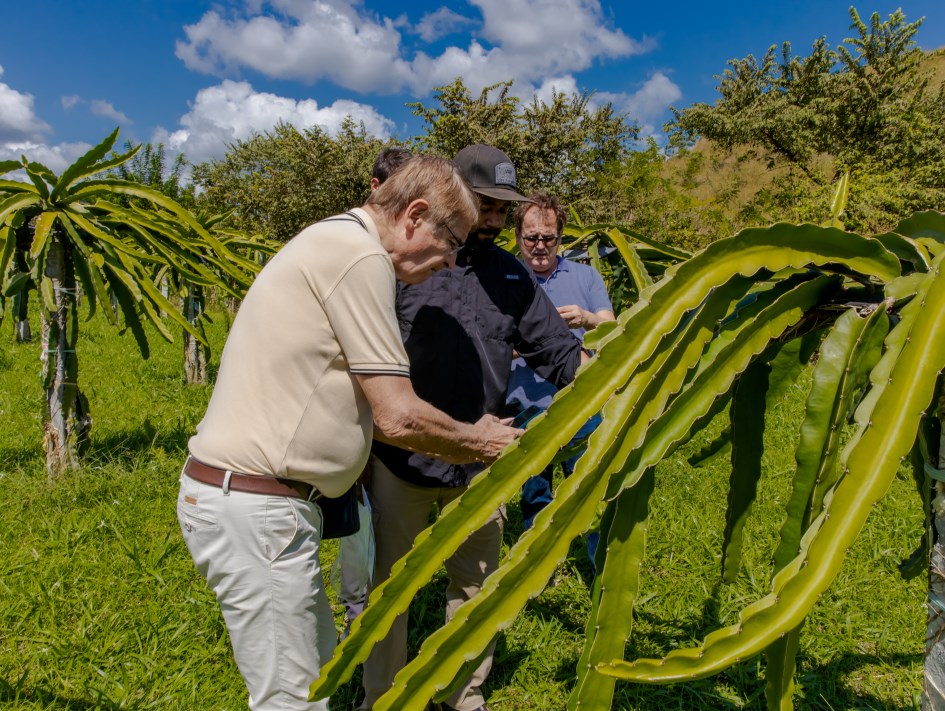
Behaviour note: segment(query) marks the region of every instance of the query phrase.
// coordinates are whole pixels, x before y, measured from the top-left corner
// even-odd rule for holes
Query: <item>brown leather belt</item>
[[[228,473],[229,477],[228,489],[247,493],[298,498],[314,501],[321,498],[322,494],[310,484],[291,479],[257,475],[252,475],[220,469],[206,464],[190,456],[184,464],[183,471],[190,477],[202,483],[216,487],[223,488]]]

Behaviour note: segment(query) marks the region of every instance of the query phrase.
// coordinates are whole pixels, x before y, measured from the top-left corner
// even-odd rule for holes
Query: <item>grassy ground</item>
[[[141,362],[129,333],[119,337],[98,318],[83,324],[79,347],[80,383],[90,399],[94,421],[92,445],[82,474],[47,482],[40,453],[39,344],[14,345],[6,322],[0,344],[0,637],[0,707],[22,709],[245,709],[246,697],[216,603],[194,569],[181,538],[174,510],[178,474],[189,438],[207,403],[209,388],[183,386],[180,345],[153,341],[152,359]],[[800,386],[770,418],[762,494],[749,523],[744,571],[737,585],[718,587],[719,555],[728,473],[724,455],[701,469],[688,466],[685,458],[702,443],[695,441],[659,467],[640,605],[627,655],[657,654],[698,639],[717,626],[731,622],[741,606],[767,592],[770,557],[785,498],[803,392]],[[796,707],[815,709],[917,709],[924,634],[924,580],[901,581],[895,566],[917,543],[921,516],[912,482],[901,476],[869,521],[831,590],[823,596],[804,628]],[[558,584],[537,597],[498,642],[495,668],[486,689],[491,708],[498,710],[564,708],[579,653],[587,610],[589,564],[581,541],[558,573]],[[628,710],[763,708],[763,664],[754,659],[722,675],[696,683],[662,687],[618,685],[616,708]],[[441,621],[445,580],[441,575],[414,601],[412,647]],[[354,709],[360,692],[355,679],[332,699],[332,709]],[[521,532],[519,511],[510,505],[507,544]],[[213,331],[218,354],[224,330],[221,318]],[[330,564],[337,548],[328,542],[323,563]]]

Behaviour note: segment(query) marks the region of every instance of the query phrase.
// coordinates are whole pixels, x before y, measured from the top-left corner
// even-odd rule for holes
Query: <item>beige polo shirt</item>
[[[256,278],[238,311],[224,349],[216,383],[206,414],[188,445],[192,456],[210,465],[239,472],[286,477],[311,483],[328,496],[342,495],[359,476],[368,457],[373,430],[371,409],[353,373],[409,375],[409,365],[398,327],[395,306],[395,275],[391,259],[380,243],[376,225],[366,211],[354,210],[368,229],[352,219],[333,218],[308,227],[286,244]]]

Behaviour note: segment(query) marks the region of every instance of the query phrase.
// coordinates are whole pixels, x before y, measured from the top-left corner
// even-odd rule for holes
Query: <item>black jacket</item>
[[[410,363],[412,384],[418,396],[460,421],[475,422],[484,414],[503,415],[513,348],[539,375],[561,387],[571,382],[580,363],[581,346],[529,271],[512,255],[489,242],[460,250],[455,269],[442,270],[418,285],[399,285],[397,300],[399,322]],[[483,468],[482,464],[451,465],[375,441],[373,452],[397,477],[422,486],[464,486]]]

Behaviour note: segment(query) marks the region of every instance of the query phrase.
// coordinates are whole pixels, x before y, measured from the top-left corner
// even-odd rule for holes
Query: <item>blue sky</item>
[[[594,91],[598,102],[608,100],[656,137],[673,107],[715,99],[716,79],[731,58],[762,55],[770,45],[790,40],[796,53],[807,54],[812,42],[823,34],[833,46],[851,35],[847,1],[823,0],[766,3],[755,0],[718,0],[712,3],[640,3],[591,0],[473,0],[455,3],[324,0],[122,0],[36,0],[4,4],[4,40],[0,45],[0,160],[25,154],[58,171],[119,125],[126,140],[162,142],[195,162],[223,156],[226,144],[272,128],[280,120],[302,127],[317,123],[331,133],[347,113],[362,121],[375,136],[406,138],[419,133],[420,125],[404,104],[409,101],[431,102],[433,89],[459,76],[474,90],[501,80],[515,80],[513,92],[526,101],[549,96],[551,91]],[[878,2],[856,7],[864,21],[875,11],[884,18],[901,6],[909,21],[926,18],[916,40],[925,50],[945,46],[945,2],[910,0],[905,4]]]

